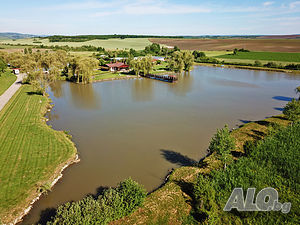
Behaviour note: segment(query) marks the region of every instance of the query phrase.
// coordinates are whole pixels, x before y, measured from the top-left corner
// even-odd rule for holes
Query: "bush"
[[[126,210],[128,213],[130,212],[135,208],[141,205],[142,205],[143,202],[146,196],[146,192],[144,188],[136,182],[129,178],[119,184],[119,186],[117,189],[120,194],[123,198],[126,204]]]
[[[275,63],[273,62],[269,62],[263,66],[271,68],[276,68],[279,66]]]
[[[258,142],[257,145],[248,144],[249,150],[247,157],[243,157],[233,163],[225,170],[212,171],[209,176],[199,175],[193,189],[193,193],[195,198],[197,214],[204,215],[204,219],[203,224],[298,224],[300,212],[298,207],[299,203],[300,163],[299,165],[300,155],[300,123],[296,123],[283,129],[277,129],[277,133]],[[266,187],[273,187],[279,192],[279,202],[291,202],[291,211],[287,214],[279,212],[242,212],[234,210],[230,212],[224,212],[223,209],[232,191],[236,187],[242,187],[245,195],[247,188],[255,187],[257,192]]]
[[[209,146],[209,151],[211,152],[215,152],[220,155],[225,152],[229,152],[235,149],[235,140],[230,134],[230,132],[227,125],[225,125],[225,127],[219,130],[217,130],[217,132],[212,139]]]
[[[287,103],[287,104],[284,108],[283,113],[288,119],[294,122],[299,120],[300,118],[300,101],[295,99],[294,98],[291,102]]]
[[[262,65],[263,64],[259,61],[257,59],[254,63],[254,66],[261,67]]]
[[[144,188],[136,182],[129,178],[122,182],[116,188],[112,188],[106,189],[96,200],[93,196],[89,196],[80,201],[76,202],[70,202],[58,207],[55,217],[50,221],[48,221],[47,225],[56,224],[106,224],[111,221],[116,220],[122,217],[130,214],[134,210],[138,207],[142,205],[146,196],[146,192]]]

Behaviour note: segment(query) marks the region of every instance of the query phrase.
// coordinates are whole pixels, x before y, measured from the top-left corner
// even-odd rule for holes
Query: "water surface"
[[[198,160],[204,156],[210,140],[216,129],[228,124],[232,129],[246,121],[265,119],[265,117],[281,113],[282,108],[290,98],[295,97],[294,89],[300,84],[300,77],[288,74],[271,72],[208,67],[196,67],[190,74],[181,75],[179,82],[174,84],[147,79],[123,80],[82,85],[66,82],[58,82],[49,89],[50,97],[55,105],[49,117],[53,128],[59,130],[69,130],[79,151],[81,162],[68,168],[64,173],[63,177],[55,186],[52,192],[45,196],[35,204],[33,210],[25,219],[24,224],[37,222],[42,210],[55,207],[67,201],[82,199],[87,193],[95,193],[100,186],[114,186],[124,179],[130,177],[142,184],[150,191],[160,185],[169,169],[192,163]]]

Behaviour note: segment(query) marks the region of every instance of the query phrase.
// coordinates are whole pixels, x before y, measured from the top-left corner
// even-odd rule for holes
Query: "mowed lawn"
[[[47,187],[58,175],[60,170],[66,162],[75,158],[76,153],[76,149],[74,145],[66,136],[62,131],[56,131],[47,126],[42,115],[46,112],[47,98],[40,95],[31,94],[32,90],[32,86],[26,85],[21,87],[18,91],[0,113],[0,224],[10,222],[24,210],[38,193],[41,186]]]
[[[17,78],[16,76],[9,71],[7,71],[3,73],[0,73],[0,95],[1,95],[14,83]]]
[[[33,39],[34,38],[28,38],[28,39],[8,40],[0,41],[0,44],[3,43],[11,44],[16,45],[18,44],[23,45],[36,45],[53,46],[57,45],[59,46],[63,46],[67,45],[71,47],[79,47],[85,45],[89,45],[97,47],[103,47],[106,49],[128,49],[132,48],[136,50],[141,50],[145,48],[146,46],[151,45],[151,42],[146,38],[133,38],[119,39],[97,40],[93,40],[82,42],[49,42],[49,39],[41,39],[37,38]]]
[[[231,54],[227,54],[216,56],[216,58],[231,59],[240,59],[259,60],[280,61],[285,62],[300,62],[300,53],[292,53],[274,52],[239,52],[235,55]]]
[[[119,73],[114,73],[107,71],[96,71],[93,77],[93,81],[100,81],[102,80],[116,78],[116,79],[120,78],[124,78],[129,76],[127,75],[126,75]],[[132,77],[134,77],[133,75]]]

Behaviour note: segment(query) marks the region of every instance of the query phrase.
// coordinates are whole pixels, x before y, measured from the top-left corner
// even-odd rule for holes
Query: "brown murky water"
[[[95,193],[100,186],[114,186],[123,179],[130,177],[142,184],[150,191],[159,186],[162,182],[169,169],[190,163],[198,160],[206,154],[206,150],[210,139],[217,129],[228,123],[231,128],[248,121],[262,119],[268,116],[281,113],[282,108],[291,97],[295,97],[294,88],[300,85],[300,76],[270,72],[207,67],[197,67],[188,75],[182,75],[177,83],[173,84],[147,79],[124,80],[83,85],[79,85],[67,82],[58,82],[48,91],[55,106],[50,115],[50,123],[56,130],[68,130],[72,134],[80,155],[81,162],[68,168],[64,173],[63,177],[55,186],[53,191],[39,200],[22,224],[31,224],[38,221],[43,210],[54,207],[71,200],[79,200],[89,193]]]

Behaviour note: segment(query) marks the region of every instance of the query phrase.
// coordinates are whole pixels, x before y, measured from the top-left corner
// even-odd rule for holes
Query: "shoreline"
[[[45,191],[47,192],[40,192],[30,203],[28,207],[24,209],[23,213],[11,223],[8,223],[14,225],[22,222],[25,216],[28,215],[33,207],[34,203],[36,203],[41,197],[44,194],[49,191]],[[72,165],[76,163],[80,162],[79,156],[80,155],[76,154],[74,159],[68,161],[59,171],[58,176],[54,179],[50,185],[50,189],[52,189],[57,182],[63,177],[63,173],[65,169],[66,169]]]
[[[186,185],[193,183],[198,174],[208,174],[212,171],[217,170],[220,168],[219,160],[216,158],[215,153],[208,153],[199,160],[200,166],[192,165],[179,167],[168,172],[162,184],[147,194],[147,198],[145,201],[143,206],[128,216],[121,218],[112,222],[113,225],[134,224],[139,222],[144,224],[150,221],[155,217],[165,215],[165,212],[173,212],[175,206],[177,210],[182,212],[177,215],[172,216],[174,220],[179,219],[184,215],[188,215],[192,209],[192,206],[188,203],[191,201],[190,196],[186,194],[186,189],[182,189],[181,183]],[[251,134],[253,129],[257,129],[262,132],[260,137],[261,138],[255,141],[262,140],[267,134],[267,128],[268,126],[258,122],[265,121],[268,123],[275,123],[287,126],[291,123],[283,117],[282,114],[278,114],[266,119],[255,121],[242,125],[238,128],[230,131],[231,135],[236,138],[236,150],[233,152],[241,152],[240,156],[234,156],[235,161],[244,156],[243,146],[245,142],[254,138],[247,134]],[[167,207],[161,200],[166,196],[168,196],[169,202]]]
[[[58,168],[49,180],[52,180],[51,184],[50,185],[50,189],[61,179],[63,178],[63,171],[72,165],[79,162],[80,161],[78,153],[78,151],[75,156],[70,159],[65,163]],[[18,218],[16,218],[13,222],[8,224],[16,224],[22,222],[22,221],[24,217],[25,216],[30,213],[30,211],[33,207],[34,203],[38,201],[45,192],[39,192],[31,201],[28,207],[27,206]],[[180,167],[178,168],[169,170],[164,178],[163,182],[157,187],[147,193],[148,196],[154,193],[167,185],[170,180],[170,178],[172,175],[176,170],[182,168]],[[101,82],[117,80],[136,79],[137,77],[130,76],[126,76],[126,77],[115,78],[111,78],[93,81],[92,83],[97,82]],[[212,64],[202,64],[198,63],[194,65],[197,66],[207,66],[216,67]],[[49,106],[49,102],[52,100],[48,97],[47,96],[48,101],[48,105],[45,106],[45,110],[46,112]],[[203,160],[208,158],[210,154],[206,154],[202,159]],[[241,66],[233,66],[234,68],[243,69],[250,69],[248,68],[238,68]],[[224,67],[232,68],[231,67],[231,65],[224,65]],[[73,141],[69,139],[72,143],[74,146],[76,150],[77,150]],[[271,72],[282,72],[284,71],[279,71],[276,70]],[[54,177],[53,181],[52,179],[53,175]],[[44,118],[44,116],[41,117]],[[221,66],[216,66],[219,67]],[[262,69],[257,69],[260,70]],[[266,70],[269,71],[271,70]],[[41,120],[44,121],[46,120]]]
[[[222,64],[204,63],[195,63],[194,66],[200,66],[215,67],[240,69],[253,70],[262,71],[273,72],[277,72],[290,73],[298,75],[300,74],[300,71],[294,70],[279,69],[275,68],[260,67],[250,66],[235,65],[231,64]],[[221,66],[222,65],[224,66]]]
[[[26,207],[22,212],[17,215],[17,218],[13,219],[13,221],[6,224],[15,225],[22,222],[25,216],[28,215],[33,207],[34,203],[35,203],[40,199],[42,195],[50,191],[55,185],[59,180],[63,178],[63,173],[67,168],[76,163],[79,163],[80,161],[79,155],[76,147],[74,142],[70,139],[61,131],[56,130],[47,125],[47,119],[45,116],[47,112],[51,109],[52,109],[51,100],[48,95],[43,97],[47,98],[47,102],[44,108],[41,112],[41,119],[40,123],[43,124],[56,132],[58,132],[62,133],[67,140],[73,145],[74,149],[77,153],[63,163],[60,164],[55,170],[53,174],[51,174],[49,179],[45,182],[43,182],[44,184],[49,182],[50,183],[49,188],[48,190],[34,193],[33,196],[32,200],[30,200]],[[40,184],[37,189],[42,187]]]
[[[103,82],[107,81],[120,80],[124,80],[135,79],[139,77],[131,75],[126,75],[126,76],[110,78],[105,79],[97,80],[92,79],[92,82],[91,83]]]

